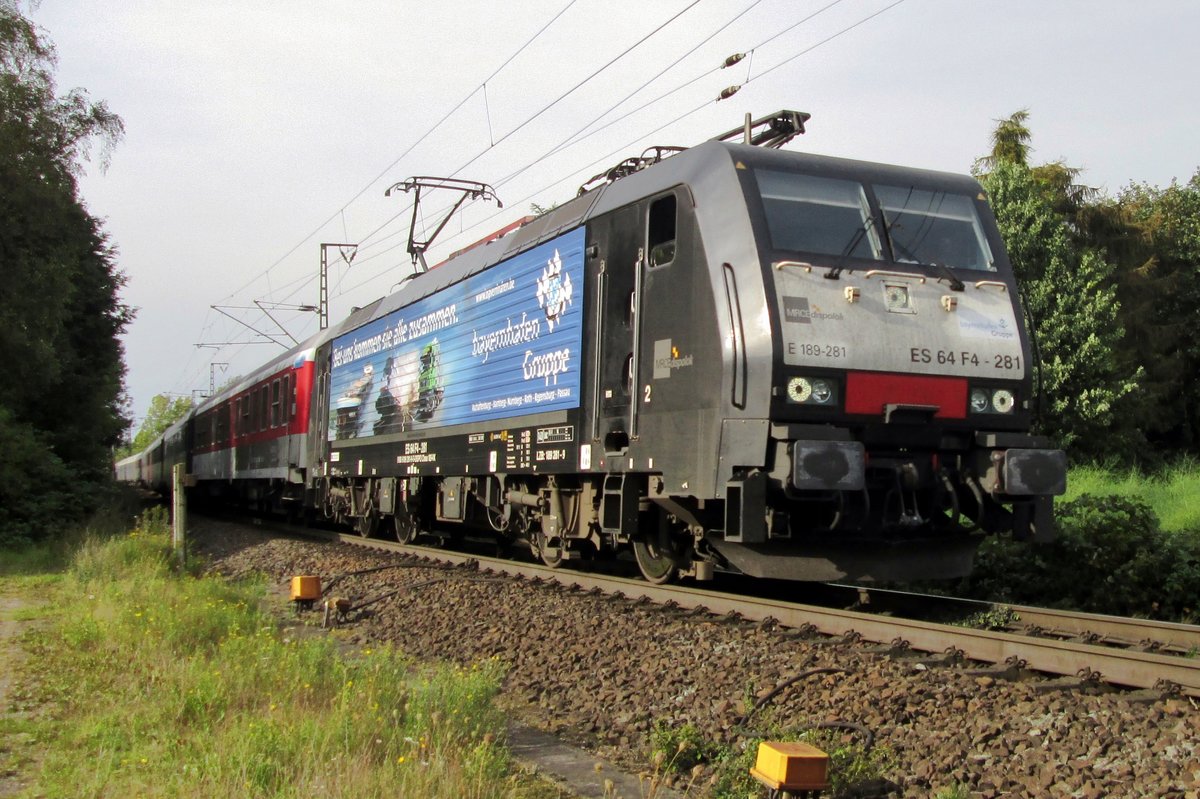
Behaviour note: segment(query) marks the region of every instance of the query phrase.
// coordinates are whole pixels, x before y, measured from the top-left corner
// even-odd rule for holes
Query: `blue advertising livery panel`
[[[340,441],[580,407],[584,231],[581,227],[333,340],[328,439]]]

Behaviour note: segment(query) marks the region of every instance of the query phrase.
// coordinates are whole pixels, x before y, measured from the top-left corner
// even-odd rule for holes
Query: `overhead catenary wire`
[[[757,79],[794,60],[800,56],[804,55],[833,40],[895,6],[900,4],[904,0],[898,0],[890,5],[844,28],[814,44],[806,48],[749,80]],[[618,148],[608,154],[593,161],[586,169],[590,169],[597,164],[604,162],[613,155],[624,151],[638,140],[654,134],[666,127],[676,123],[696,113],[711,104],[708,100],[648,132],[641,134],[629,144]],[[817,16],[844,1],[842,0],[833,0],[800,20],[791,24],[761,41],[747,51],[751,53],[773,42],[785,34],[794,30],[801,25],[811,20]],[[720,69],[719,65],[709,70],[668,92],[657,97],[613,122],[618,121],[641,110],[682,89],[692,85],[699,80],[712,74]],[[361,239],[363,243],[360,247],[367,248],[373,246],[369,239],[397,218],[411,210],[411,205],[407,205],[404,209],[377,227]],[[509,201],[509,208],[517,205],[567,179],[563,177],[555,180],[546,186],[516,201]],[[503,185],[538,163],[541,159],[535,158],[519,170],[514,172],[497,182],[497,186]],[[547,105],[540,111],[523,122],[503,137],[497,144],[523,127],[554,104],[562,99],[565,94],[557,100]],[[361,259],[359,264],[377,258],[402,246],[398,244],[391,247]],[[347,293],[362,287],[376,278],[379,274],[374,274],[357,283],[352,285],[342,293]],[[608,62],[607,67],[626,54],[650,37],[654,32],[644,37],[621,54]],[[479,153],[457,169],[453,174],[457,174],[488,151],[489,147]],[[672,18],[655,29],[655,32],[661,29],[696,4],[694,3],[679,12]],[[471,230],[480,225],[485,221],[495,218],[499,214],[493,213],[465,230]],[[577,89],[593,77],[602,72],[604,68],[600,68],[586,79],[578,83],[572,90]],[[581,142],[609,126],[607,125],[592,131],[577,140]],[[376,244],[401,232],[397,231],[373,243]],[[570,174],[578,174],[581,170],[576,169]],[[452,240],[462,234],[457,234],[449,238]],[[614,107],[618,107],[621,103],[617,103]],[[736,16],[730,23],[737,20]],[[573,138],[578,132],[567,139]],[[750,5],[751,9],[757,3]],[[707,40],[712,38],[710,35]],[[742,85],[749,82],[745,81]],[[604,112],[609,113],[612,110]],[[579,142],[570,142],[574,144]]]
[[[570,146],[579,143],[650,106],[657,104],[662,100],[694,84],[720,70],[721,65],[708,70],[667,92],[659,95],[600,127],[587,133],[583,136],[579,136],[582,130],[586,130],[587,126],[573,134],[546,154],[534,159],[519,169],[511,173],[495,183],[497,187],[503,186],[538,163],[544,158],[557,153]],[[794,30],[801,25],[812,20],[819,15],[844,1],[845,0],[833,0],[800,20],[772,35],[748,49],[747,53],[752,54],[759,49],[773,42],[782,36]],[[768,71],[772,71],[779,66],[813,50],[871,19],[903,1],[898,0],[895,3],[845,28],[800,52]],[[602,118],[631,97],[635,95],[679,62],[677,60],[633,93],[627,96],[597,118]],[[518,200],[509,202],[510,207],[520,204],[526,200],[566,179],[562,178],[551,183],[546,188]],[[706,102],[699,107],[683,114],[673,120],[668,125],[679,121],[695,113],[710,103]],[[489,215],[466,230],[471,230],[488,220],[494,219],[498,214],[494,213]],[[653,134],[666,126],[661,126],[654,130],[640,136],[635,141]],[[372,234],[383,228],[401,214],[397,214],[375,230]],[[592,162],[593,166],[610,156],[605,156]],[[744,10],[726,25],[731,24],[745,12]],[[738,88],[750,82],[754,78],[749,78],[741,84]],[[350,290],[361,287],[364,283],[357,283]],[[389,252],[397,247],[393,247],[382,252]],[[479,156],[478,156],[467,163],[473,163]],[[745,10],[747,11],[754,7],[755,3]],[[575,170],[570,174],[576,174],[581,170]],[[711,35],[705,42],[712,39]],[[689,53],[694,52],[694,47]],[[768,73],[764,72],[759,77]],[[460,167],[459,171],[465,167]],[[451,236],[450,240],[455,239]],[[589,124],[593,124],[596,120]]]
[[[612,123],[596,130],[581,138],[578,138],[589,126],[613,111],[626,101],[640,92],[701,47],[708,42],[759,4],[763,0],[754,0],[751,4],[741,11],[728,21],[719,26],[718,29],[669,64],[668,66],[661,70],[654,76],[645,82],[638,88],[617,102],[574,133],[561,143],[542,155],[534,158],[525,164],[524,166],[495,183],[496,187],[506,184],[519,175],[541,162],[546,158],[559,152],[571,144],[578,143],[572,140],[582,141],[594,134],[610,126]],[[389,224],[395,219],[411,210],[411,205],[408,205],[400,212],[392,217],[383,224],[372,231],[363,237],[361,247],[368,248],[373,245],[369,241],[370,237]],[[684,9],[653,32],[629,48],[616,58],[609,62],[608,66],[630,52],[659,30],[691,8],[690,6]],[[578,84],[571,90],[567,94],[577,89],[599,74],[605,68],[602,68],[591,76]],[[394,236],[399,235],[402,231],[398,229],[396,231],[373,242],[377,244]],[[397,248],[398,245],[371,256],[363,260],[369,260],[373,258],[378,257]],[[491,122],[490,115],[488,120],[489,130],[489,140],[493,142],[488,149],[499,143],[493,140],[491,136]],[[716,69],[712,69],[683,86],[690,85],[705,76],[712,73]],[[487,152],[486,148],[483,153],[481,153],[474,159],[458,169],[454,174],[458,174],[463,169],[483,154]],[[834,0],[827,8],[843,1],[841,0]],[[534,117],[531,118],[522,123],[518,128],[530,122]],[[361,287],[361,282],[350,289]],[[552,103],[545,109],[538,114],[542,113],[555,103]],[[814,14],[805,19],[809,19],[817,14]],[[617,120],[626,118],[628,114]],[[563,99],[560,96],[559,100]],[[644,105],[639,108],[644,108]],[[677,91],[678,89],[672,91]]]
[[[264,270],[225,298],[232,296],[247,288],[263,275],[267,275],[288,257],[318,234],[322,229],[387,175],[398,163],[431,135],[455,113],[514,60],[579,0],[569,0],[569,2],[474,89],[464,97],[440,119],[390,163],[374,178],[365,185],[353,196],[308,234]]]
[[[756,80],[836,39],[887,11],[901,4],[904,0],[896,1],[845,27],[796,53],[777,64],[748,79],[737,87],[740,88]],[[591,169],[599,164],[604,163],[615,154],[626,151],[635,143],[698,112],[712,103],[709,99],[649,132],[641,134],[630,143],[592,161],[588,168],[572,170],[572,175]],[[718,71],[721,67],[714,67],[704,73],[640,106],[606,125],[589,132],[573,144],[587,139],[609,126],[677,92]],[[748,49],[747,53],[754,52],[843,1],[834,0],[804,18]],[[509,207],[515,207],[568,179],[564,177],[555,180],[543,187],[517,200],[508,202]],[[495,183],[496,187],[502,186],[537,163],[537,159]],[[470,231],[498,216],[498,212],[494,212],[465,230]],[[351,286],[347,291],[354,291],[376,278],[372,276]],[[397,245],[370,256],[374,258],[396,249]]]
[[[640,86],[637,90],[627,95],[604,112],[543,155],[533,159],[520,168],[495,183],[497,187],[504,185],[539,163],[545,158],[583,141],[651,105],[696,83],[706,77],[720,70],[722,66],[713,67],[677,87],[646,102],[634,109],[602,126],[591,131],[584,135],[580,135],[589,126],[603,117],[640,92],[715,36],[757,5],[760,0],[757,0],[726,23],[716,32],[705,39]],[[752,54],[756,50],[763,47],[842,2],[844,0],[833,0],[817,10],[758,43],[747,51]],[[677,117],[670,122],[651,131],[638,136],[634,141],[648,136],[697,112],[710,104],[707,100],[696,108],[692,109]],[[365,248],[371,246],[366,241],[401,216],[411,210],[411,204],[378,226],[363,238]],[[509,207],[519,205],[534,196],[568,179],[564,177],[555,180],[551,184],[516,201],[509,201]],[[367,257],[362,261],[372,260],[396,249],[401,245],[398,244]],[[360,288],[376,278],[377,274],[366,278],[348,288],[347,292]],[[491,148],[489,147],[477,155],[452,174],[457,174],[468,165],[474,162]],[[493,213],[465,230],[472,230],[484,222],[495,218],[499,213]],[[402,232],[398,230],[375,241],[375,245]],[[610,157],[613,152],[592,162],[588,169]],[[651,35],[652,33],[627,50],[622,55],[626,54]],[[807,53],[825,42],[821,42],[807,49]],[[575,88],[584,85],[590,78],[578,84]],[[614,152],[620,152],[626,150],[627,145]],[[676,17],[689,10],[690,6],[679,13]],[[528,124],[532,117],[517,128]],[[576,174],[581,170],[573,170],[571,174]],[[451,236],[449,240],[454,240],[457,236]],[[861,21],[850,27],[857,27]],[[668,20],[660,29],[672,20]],[[830,37],[826,42],[836,37]]]
[[[353,196],[309,233],[273,262],[262,272],[223,298],[222,302],[231,298],[248,288],[265,275],[269,278],[270,272],[318,234],[326,225],[340,214],[343,218],[343,225],[345,229],[344,213],[347,208],[361,197],[388,174],[395,166],[439,128],[489,82],[508,66],[571,8],[575,5],[578,0],[569,0],[565,5],[482,81],[480,85],[465,96],[440,119]],[[211,329],[210,312],[206,316],[203,329]],[[187,375],[187,365],[183,371]],[[193,359],[190,355],[188,364]]]
[[[853,24],[846,27],[797,53],[763,72],[756,75],[744,82],[743,86],[751,82],[762,78],[774,71],[785,66],[800,57],[825,44],[838,38],[843,35],[905,2],[905,0],[895,0],[895,1]]]
[[[700,0],[695,0],[662,23],[588,76],[563,93],[497,140],[492,137],[491,130],[490,109],[488,113],[489,138],[490,144],[454,171],[451,176],[457,175],[495,147],[535,120],[560,102],[565,98],[601,74],[617,62],[682,16],[700,2]],[[745,9],[733,17],[730,21],[689,50],[682,56],[678,58],[631,94],[624,98],[602,114],[597,119],[601,118],[639,92],[663,74],[671,69],[696,50],[712,39],[726,27],[734,22],[758,4],[762,0],[756,0]],[[406,204],[402,209],[360,238],[360,248],[367,249],[372,245],[372,238],[382,230],[390,225],[397,219],[411,212],[412,204]],[[760,46],[777,38],[792,29],[814,17],[843,0],[836,0],[806,17],[799,22],[792,25],[756,46]],[[509,181],[538,163],[546,156],[544,155],[531,160],[521,169],[504,178],[498,185]],[[578,136],[587,126],[571,135],[567,141],[552,150],[550,154],[556,153]],[[399,244],[374,255],[361,259],[361,263],[383,254],[397,249]],[[718,67],[706,72],[684,85],[684,87],[692,84],[715,71]],[[486,83],[492,79],[500,70],[498,69],[484,81],[481,87],[486,93]],[[401,230],[397,230],[382,239],[387,239],[400,234]],[[361,287],[364,283],[360,282],[351,287],[348,291]],[[652,103],[680,89],[677,89],[652,101]],[[611,123],[593,132],[598,132],[610,126]],[[397,159],[389,167],[393,167],[401,159]],[[631,113],[635,113],[646,105],[643,105]],[[629,114],[623,116],[616,121],[626,118]],[[511,57],[501,68],[513,59]],[[589,125],[594,123],[594,119]],[[561,16],[562,12],[557,16]]]
[[[890,4],[802,50],[757,75],[747,79],[736,88],[740,88],[756,80],[834,40],[904,2],[906,0],[897,0]],[[712,74],[721,68],[715,67],[682,85],[642,105],[604,126],[588,133],[581,141],[617,122]],[[843,1],[835,0],[749,49],[746,54],[751,54],[790,31]],[[671,121],[637,138],[642,139],[697,112],[712,103],[706,101],[699,106],[677,117]],[[559,180],[516,201],[510,201],[510,205],[517,205],[563,181]],[[503,185],[532,166],[528,165],[495,183],[497,187]],[[605,161],[614,153],[593,161],[589,168]],[[494,213],[475,224],[477,226],[495,217]],[[628,148],[621,148],[614,152],[621,152]],[[577,174],[582,170],[576,170],[571,174]]]
[[[610,60],[521,122],[515,127],[461,165],[445,177],[455,177],[493,149],[530,124],[566,98],[597,77],[638,47],[663,30],[701,2],[701,0],[693,0],[689,4]],[[412,206],[408,206],[387,219],[360,240],[365,243],[374,235],[411,210]]]
[[[622,99],[542,156],[543,159],[577,143],[576,138],[589,127],[642,91],[663,75],[758,5],[761,0],[757,0],[740,12],[714,32]],[[713,74],[729,64],[724,64],[712,68],[670,91],[643,104],[588,134],[587,138],[665,98]],[[771,42],[845,0],[834,0],[823,7],[748,50],[749,54]],[[497,187],[530,167],[527,166],[496,183]]]
[[[544,106],[534,114],[496,140],[489,134],[490,144],[455,170],[452,174],[456,175],[477,161],[484,155],[514,135],[574,91],[591,80],[668,24],[677,19],[697,4],[699,0],[694,1],[622,53],[608,62],[569,90]],[[814,44],[801,50],[771,67],[746,79],[741,85],[744,86],[774,72],[785,65],[841,36],[889,10],[901,4],[904,0],[898,0],[861,19]],[[554,154],[569,146],[577,144],[635,113],[646,105],[644,105],[589,132],[586,126],[578,130],[549,152]],[[395,231],[384,236],[376,238],[379,233],[399,217],[411,210],[411,205],[407,205],[405,209],[393,216],[361,238],[362,249],[374,248],[397,235],[401,231]],[[774,41],[817,15],[842,2],[842,0],[833,0],[813,13],[781,30],[746,51],[751,57],[756,50]],[[645,83],[636,91],[627,95],[587,125],[593,124],[647,87],[681,61],[677,58],[672,64]],[[635,141],[649,136],[694,114],[711,104],[711,100],[705,102],[677,116],[668,122],[658,126],[654,130],[640,135]],[[663,98],[694,84],[721,68],[716,67],[647,103],[652,104]],[[557,179],[520,200],[508,202],[509,208],[519,204],[554,186],[571,179],[568,175]],[[386,269],[375,273],[339,292],[337,297],[361,288],[379,277]],[[532,160],[523,167],[506,176],[495,185],[505,184],[539,163],[544,156]],[[493,213],[469,226],[464,227],[462,231],[450,237],[448,241],[452,241],[459,237],[468,233],[499,214]],[[358,259],[358,264],[377,259],[399,248],[400,243]],[[309,280],[306,276],[285,284],[278,289],[282,291],[290,287],[295,287],[288,297],[293,296],[299,289],[301,284]],[[439,125],[481,89],[476,89],[445,116]],[[547,28],[573,4],[573,0],[559,14],[542,28],[534,38]],[[377,177],[346,204],[347,206],[378,181]],[[411,146],[387,168],[390,169],[412,150]],[[732,19],[730,23],[758,4],[755,2]],[[335,288],[340,288],[346,275],[339,280]],[[507,65],[518,54],[514,54],[500,69]],[[592,163],[599,163],[610,156],[605,156]],[[577,175],[582,170],[573,170],[570,175]],[[711,40],[716,34],[706,37],[705,42]],[[338,214],[343,212],[346,206],[338,210]],[[429,135],[436,126],[417,143]],[[534,40],[530,39],[521,49]],[[695,52],[695,47],[688,52]],[[624,147],[614,152],[623,151]],[[294,247],[288,254],[295,251]],[[494,76],[498,69],[488,80]]]

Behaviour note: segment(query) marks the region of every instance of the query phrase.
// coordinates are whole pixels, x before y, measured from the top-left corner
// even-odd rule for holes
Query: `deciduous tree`
[[[176,397],[173,401],[168,395],[160,394],[153,397],[141,426],[129,445],[118,452],[118,457],[141,452],[154,442],[166,429],[186,415],[193,405],[189,397]]]
[[[1126,451],[1135,443],[1139,432],[1123,409],[1131,408],[1142,370],[1123,367],[1115,356],[1123,339],[1113,267],[1098,250],[1077,247],[1063,213],[1057,210],[1031,168],[1024,164],[997,157],[990,172],[979,177],[987,191],[1016,274],[1023,288],[1023,299],[1035,338],[1040,362],[1037,376],[1040,427],[1075,454],[1100,457]]]
[[[118,336],[133,315],[117,296],[124,279],[116,265],[115,254],[99,221],[89,214],[78,197],[77,176],[97,143],[103,160],[122,135],[122,121],[102,103],[92,103],[81,89],[57,96],[53,74],[55,51],[12,0],[0,0],[0,203],[0,256],[4,279],[0,284],[0,363],[4,363],[5,379],[0,384],[0,440],[6,442],[6,458],[21,465],[22,476],[0,481],[0,506],[7,510],[0,522],[0,538],[38,535],[87,510],[110,472],[109,455],[126,424],[122,416],[122,352]]]

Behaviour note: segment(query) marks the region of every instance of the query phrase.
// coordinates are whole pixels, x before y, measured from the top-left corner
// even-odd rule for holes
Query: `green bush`
[[[1035,545],[1000,537],[988,540],[980,549],[973,574],[960,587],[960,593],[992,601],[1043,605],[1101,613],[1186,619],[1195,613],[1196,596],[1200,595],[1200,536],[1185,533],[1169,534],[1162,532],[1157,516],[1147,503],[1135,497],[1085,495],[1057,507],[1059,534],[1053,543]]]
[[[52,531],[66,520],[78,519],[74,499],[69,491],[75,476],[46,443],[45,436],[31,426],[18,421],[6,408],[0,406],[0,451],[5,454],[0,460],[0,548],[16,548],[33,541],[48,538]]]

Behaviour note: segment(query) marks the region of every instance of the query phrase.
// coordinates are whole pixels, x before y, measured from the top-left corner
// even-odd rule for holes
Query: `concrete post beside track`
[[[176,564],[181,570],[186,567],[186,498],[184,488],[184,475],[185,465],[181,463],[174,465],[172,472],[172,487],[173,519],[171,540],[173,557]]]

